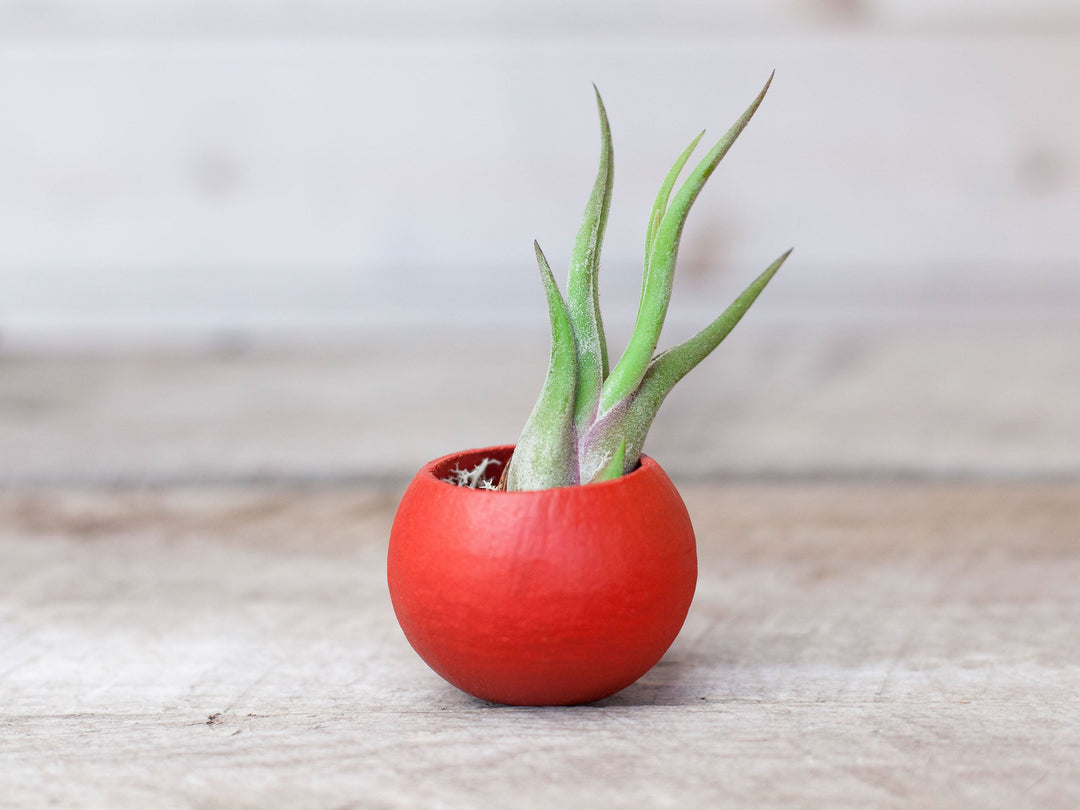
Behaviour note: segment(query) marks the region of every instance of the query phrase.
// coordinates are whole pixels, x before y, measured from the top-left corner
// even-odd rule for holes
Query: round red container
[[[421,468],[402,498],[391,533],[388,557],[388,583],[396,616],[410,643],[431,668],[459,689],[491,702],[519,705],[570,705],[602,699],[630,685],[656,664],[679,633],[694,595],[697,570],[695,539],[689,515],[677,490],[657,463],[644,455],[636,471],[608,482],[530,492],[495,492],[458,487],[440,479],[456,467],[473,468],[485,457],[507,462],[513,446],[465,451],[438,459]]]

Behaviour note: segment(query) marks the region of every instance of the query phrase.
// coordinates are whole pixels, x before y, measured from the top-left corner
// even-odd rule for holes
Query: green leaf
[[[533,243],[547,298],[552,337],[548,372],[540,395],[518,441],[507,471],[507,489],[511,491],[536,490],[579,484],[573,415],[577,381],[577,364],[574,336],[566,307],[547,261],[538,244]]]
[[[612,194],[613,170],[613,153],[610,128],[603,102],[594,84],[601,128],[601,150],[599,167],[572,253],[567,290],[567,307],[576,342],[578,379],[575,408],[575,417],[579,428],[583,428],[596,412],[602,383],[608,372],[608,356],[599,303],[598,272],[603,238],[606,227]]]
[[[634,408],[643,408],[654,416],[662,401],[677,383],[715,349],[735,327],[789,256],[793,250],[789,249],[777,259],[748,286],[720,316],[698,334],[677,346],[662,353],[652,361],[638,390],[634,404]]]
[[[647,230],[644,264],[639,311],[642,309],[646,294],[650,287],[650,264],[653,244],[655,240],[656,233],[666,211],[671,191],[685,164],[705,133],[704,129],[678,157],[666,176],[657,194],[651,214]]]
[[[646,268],[641,299],[633,331],[626,350],[603,385],[600,401],[600,413],[604,412],[635,391],[642,382],[656,349],[669,304],[677,255],[683,229],[691,207],[710,176],[756,112],[772,81],[772,75],[754,101],[690,174],[663,215],[653,237],[650,252],[646,259]]]
[[[645,251],[646,262],[650,257],[656,233],[667,209],[671,191],[678,177],[690,156],[696,148],[705,132],[699,133],[679,156],[667,174],[657,194],[648,224]]]
[[[624,462],[626,453],[626,440],[624,438],[608,462],[591,480],[591,482],[598,482],[615,479],[623,475]]]
[[[715,348],[735,326],[791,252],[790,249],[756,279],[719,318],[695,337],[660,355],[652,362],[639,388],[633,393],[617,403],[599,419],[587,436],[585,458],[581,461],[582,478],[586,481],[593,470],[602,469],[617,446],[625,445],[624,469],[634,467],[639,460],[647,434],[663,401],[677,382]]]

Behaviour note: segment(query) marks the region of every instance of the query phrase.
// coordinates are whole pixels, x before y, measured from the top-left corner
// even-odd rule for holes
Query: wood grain
[[[249,481],[405,480],[430,459],[456,450],[515,442],[539,391],[549,355],[545,336],[532,340],[479,335],[467,340],[426,333],[396,342],[369,341],[356,350],[223,348],[217,352],[88,354],[0,353],[0,483],[8,486],[199,483]],[[685,379],[663,405],[645,449],[680,479],[724,477],[1059,478],[1080,477],[1080,344],[1072,327],[1008,325],[961,329],[911,325],[904,329],[784,328],[755,324],[755,311],[707,362]],[[536,323],[542,327],[546,317],[537,299]],[[680,339],[673,327],[664,345]]]
[[[1080,803],[1080,434],[1080,348],[1070,326],[980,328],[820,329],[747,324],[665,404],[649,448],[680,480],[699,536],[700,585],[684,631],[662,663],[632,687],[600,704],[566,710],[498,708],[468,698],[433,675],[409,648],[394,621],[384,582],[386,538],[402,482],[429,457],[466,446],[513,440],[542,377],[547,350],[541,338],[371,342],[355,350],[247,348],[241,343],[197,353],[0,353],[0,805],[6,807],[453,808],[648,807],[1029,808],[1072,810]]]
[[[300,7],[283,0],[266,0],[256,6],[243,0],[159,0],[152,4],[95,0],[52,0],[48,14],[34,13],[16,0],[0,0],[0,31],[10,40],[53,39],[82,41],[103,38],[222,37],[299,36],[336,38],[342,36],[486,36],[527,35],[533,37],[584,35],[597,37],[657,35],[695,37],[706,34],[866,30],[886,30],[977,33],[986,30],[1033,30],[1045,33],[1063,28],[1075,30],[1080,17],[1072,0],[998,0],[976,4],[966,0],[733,0],[709,4],[686,0],[645,0],[629,5],[611,0],[557,6],[538,0],[523,0],[512,5],[491,0],[414,0],[407,4],[373,0],[360,5],[324,0],[310,0]]]
[[[383,582],[383,558],[397,491],[380,489],[176,488],[153,490],[56,490],[5,494],[0,501],[0,791],[5,807],[437,807],[456,808],[642,807],[1075,808],[1080,801],[1080,490],[1075,486],[772,485],[690,486],[685,494],[699,534],[702,578],[687,626],[665,660],[637,684],[598,706],[529,710],[482,705],[439,680],[414,655],[396,627]]]
[[[702,127],[718,138],[776,68],[768,100],[695,207],[681,250],[679,286],[719,308],[784,249],[797,247],[773,298],[788,319],[815,318],[989,315],[1029,310],[1035,319],[1080,310],[1076,213],[1080,208],[1080,113],[1069,103],[1080,68],[1080,35],[1064,24],[1045,34],[952,32],[924,38],[875,29],[704,35],[694,23],[694,35],[598,36],[578,29],[542,38],[334,37],[131,37],[18,41],[0,51],[0,107],[19,113],[0,133],[0,327],[10,340],[200,339],[220,331],[302,335],[403,325],[454,332],[475,324],[507,326],[527,316],[537,296],[531,241],[538,237],[561,278],[595,170],[597,135],[590,81],[602,88],[615,132],[616,188],[604,255],[605,306],[633,307],[637,301],[645,220],[659,181],[675,156]]]

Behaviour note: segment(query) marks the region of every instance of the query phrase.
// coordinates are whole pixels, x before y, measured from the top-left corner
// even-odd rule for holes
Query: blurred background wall
[[[610,321],[626,324],[636,303],[645,219],[656,187],[679,150],[703,127],[718,138],[776,68],[777,77],[766,103],[700,199],[687,227],[672,315],[675,336],[717,313],[743,284],[791,244],[797,253],[755,318],[833,323],[1067,321],[1080,315],[1080,7],[1074,0],[777,0],[609,2],[336,2],[332,0],[0,0],[0,335],[9,345],[198,344],[223,340],[347,341],[377,332],[521,330],[542,334],[546,327],[530,242],[537,237],[556,266],[564,267],[595,169],[599,139],[590,81],[602,90],[615,134],[616,182],[602,284]]]

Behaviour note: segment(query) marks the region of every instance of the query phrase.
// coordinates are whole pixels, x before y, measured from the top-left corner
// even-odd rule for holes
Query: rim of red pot
[[[475,493],[481,496],[527,496],[545,492],[561,492],[571,490],[581,491],[624,484],[629,480],[639,478],[655,470],[662,471],[660,465],[649,456],[642,454],[638,466],[632,471],[617,478],[605,481],[539,490],[514,491],[477,489],[455,485],[442,477],[450,472],[450,464],[465,457],[474,456],[477,463],[484,458],[498,458],[504,466],[511,456],[516,446],[511,444],[464,450],[444,455],[429,462],[422,467],[418,475],[457,491]]]

